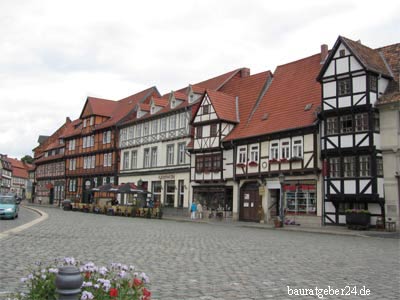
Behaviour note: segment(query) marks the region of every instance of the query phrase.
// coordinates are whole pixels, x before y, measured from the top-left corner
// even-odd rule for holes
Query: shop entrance
[[[240,208],[239,217],[241,221],[259,221],[258,213],[258,207],[262,204],[260,195],[259,194],[259,186],[257,182],[250,182],[252,183],[247,183],[242,186],[240,192]]]

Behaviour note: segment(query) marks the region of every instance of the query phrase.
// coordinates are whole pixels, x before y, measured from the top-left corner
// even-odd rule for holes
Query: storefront
[[[233,200],[233,187],[229,186],[201,185],[203,186],[193,186],[193,200],[200,203],[203,207],[204,217],[217,217],[232,218]]]

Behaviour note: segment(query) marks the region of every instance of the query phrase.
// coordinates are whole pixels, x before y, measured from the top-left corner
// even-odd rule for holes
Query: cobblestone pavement
[[[19,211],[18,218],[14,219],[15,220],[7,219],[1,219],[0,222],[0,233],[19,226],[22,225],[39,217],[39,215],[35,212],[29,209],[22,206],[21,206]]]
[[[400,267],[399,254],[400,249],[399,240],[370,237],[360,237],[260,229],[234,226],[227,224],[213,224],[182,222],[163,220],[115,217],[74,212],[65,212],[59,209],[40,208],[49,215],[48,219],[19,233],[0,239],[1,252],[0,259],[0,292],[14,291],[18,290],[19,278],[26,275],[25,269],[38,260],[45,260],[66,256],[72,256],[83,261],[93,261],[100,265],[115,262],[133,264],[150,276],[153,299],[194,299],[210,300],[223,299],[319,299],[315,296],[299,297],[288,295],[288,285],[291,289],[340,288],[352,287],[360,288],[364,286],[371,291],[371,296],[324,296],[324,299],[399,299]]]

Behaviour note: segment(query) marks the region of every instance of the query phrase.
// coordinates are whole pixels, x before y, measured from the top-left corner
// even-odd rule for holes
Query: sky
[[[39,135],[50,135],[62,125],[67,117],[78,119],[88,96],[114,100],[119,100],[154,85],[164,94],[242,67],[250,67],[251,75],[268,70],[274,71],[277,66],[318,53],[322,44],[327,44],[331,48],[339,35],[355,40],[360,40],[365,45],[375,48],[400,42],[400,0],[382,0],[378,1],[362,0],[282,0],[278,1],[256,0],[160,0],[136,1],[132,0],[0,0],[0,153],[17,158],[32,154],[32,149],[36,147]]]

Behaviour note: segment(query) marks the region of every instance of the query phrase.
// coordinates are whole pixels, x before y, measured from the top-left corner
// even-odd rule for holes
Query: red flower
[[[143,288],[143,299],[146,300],[150,300],[151,294],[151,292],[145,288]]]
[[[138,287],[142,285],[142,280],[140,280],[140,279],[136,277],[136,278],[133,279],[133,285],[134,287]]]
[[[118,297],[118,290],[115,288],[111,288],[109,292],[111,298],[112,297]]]
[[[85,274],[85,279],[90,279],[91,275],[91,274],[88,270]]]

